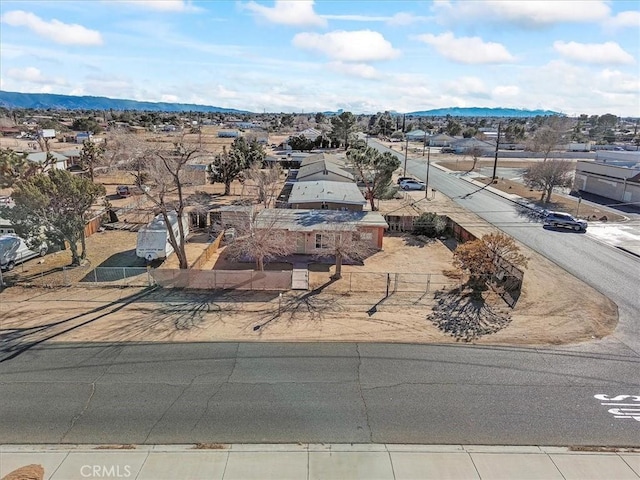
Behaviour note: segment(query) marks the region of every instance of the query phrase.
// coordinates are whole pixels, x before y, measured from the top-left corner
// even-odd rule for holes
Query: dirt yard
[[[57,341],[362,341],[422,343],[468,341],[487,344],[547,345],[580,342],[609,335],[617,324],[617,308],[608,299],[534,252],[522,247],[530,262],[525,274],[522,293],[514,309],[510,309],[499,297],[487,291],[480,301],[459,290],[460,281],[442,273],[451,269],[451,251],[439,240],[421,242],[410,236],[393,234],[385,238],[383,250],[367,259],[363,265],[344,265],[342,280],[329,281],[335,267],[325,263],[310,266],[310,283],[315,289],[308,292],[285,292],[281,299],[276,292],[192,291],[102,287],[33,288],[11,287],[0,293],[0,335],[19,345],[42,339]],[[80,278],[95,266],[121,265],[132,258],[136,233],[106,230],[88,237],[89,266],[76,270]],[[473,225],[472,231],[477,237],[494,230],[438,193],[434,200],[425,200],[422,192],[412,192],[399,199],[381,203],[382,211],[419,210],[445,211],[460,224]],[[28,262],[9,275],[22,274],[34,284],[52,284],[61,267],[69,263],[68,251]],[[400,289],[386,297],[387,272],[395,284],[398,272]]]

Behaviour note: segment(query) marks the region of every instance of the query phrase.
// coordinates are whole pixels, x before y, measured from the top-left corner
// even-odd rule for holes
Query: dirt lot
[[[362,265],[344,265],[342,280],[329,282],[334,266],[323,264],[310,266],[310,284],[317,288],[309,292],[286,292],[281,300],[275,292],[196,292],[132,288],[95,287],[39,288],[11,287],[0,293],[0,335],[8,335],[13,347],[46,338],[52,341],[226,341],[236,340],[289,341],[383,341],[420,343],[467,341],[492,344],[558,344],[580,342],[610,334],[617,322],[617,308],[608,299],[534,252],[522,247],[529,260],[520,299],[512,311],[501,299],[488,291],[480,302],[457,288],[459,280],[443,275],[443,270],[450,270],[451,252],[441,241],[421,242],[409,236],[393,235],[385,238],[384,250],[372,256]],[[136,235],[130,232],[104,231],[88,238],[89,266],[76,271],[81,278],[94,266],[120,264],[131,259]],[[420,192],[413,192],[400,199],[381,203],[381,210],[417,209],[445,211],[460,224],[473,225],[472,232],[480,236],[493,230],[477,217],[461,209],[440,194],[428,202]],[[70,258],[66,251],[25,263],[15,271],[35,283],[50,284]],[[385,297],[386,273],[412,273],[412,281],[424,285],[423,291],[397,292]],[[425,281],[429,273],[432,279],[427,288]]]

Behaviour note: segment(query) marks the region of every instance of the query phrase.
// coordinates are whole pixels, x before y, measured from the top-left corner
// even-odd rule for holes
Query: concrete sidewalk
[[[440,445],[348,444],[214,444],[201,446],[181,445],[132,446],[128,450],[86,445],[0,445],[0,478],[21,467],[32,464],[42,465],[45,479],[62,480],[79,480],[84,478],[154,480],[213,480],[264,480],[273,479],[332,480],[477,479],[576,479],[583,480],[594,479],[640,480],[640,454],[622,450],[615,452],[575,451],[562,447],[523,446],[519,447]]]

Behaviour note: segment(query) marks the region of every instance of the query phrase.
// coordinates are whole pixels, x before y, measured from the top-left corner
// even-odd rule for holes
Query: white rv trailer
[[[147,225],[139,230],[137,235],[136,256],[151,261],[168,257],[174,250],[169,241],[169,231],[162,214],[159,214]],[[168,215],[169,220],[176,239],[179,243],[180,240],[177,213],[174,211],[170,211]],[[183,215],[182,222],[185,238],[189,231],[188,220]]]

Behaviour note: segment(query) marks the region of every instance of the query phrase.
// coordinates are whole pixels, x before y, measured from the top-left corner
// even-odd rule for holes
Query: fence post
[[[122,275],[123,273],[122,286],[124,287],[126,284],[125,280],[126,278],[126,267],[122,267]]]
[[[389,295],[390,279],[390,273],[387,273],[386,291],[386,297],[390,296]]]
[[[428,293],[430,289],[430,286],[431,274],[427,274],[427,284],[425,293]]]
[[[148,285],[150,288],[151,284],[150,266],[150,265],[147,265],[147,279]]]
[[[95,267],[93,271],[94,271],[94,283],[97,283],[97,268],[99,267]]]

